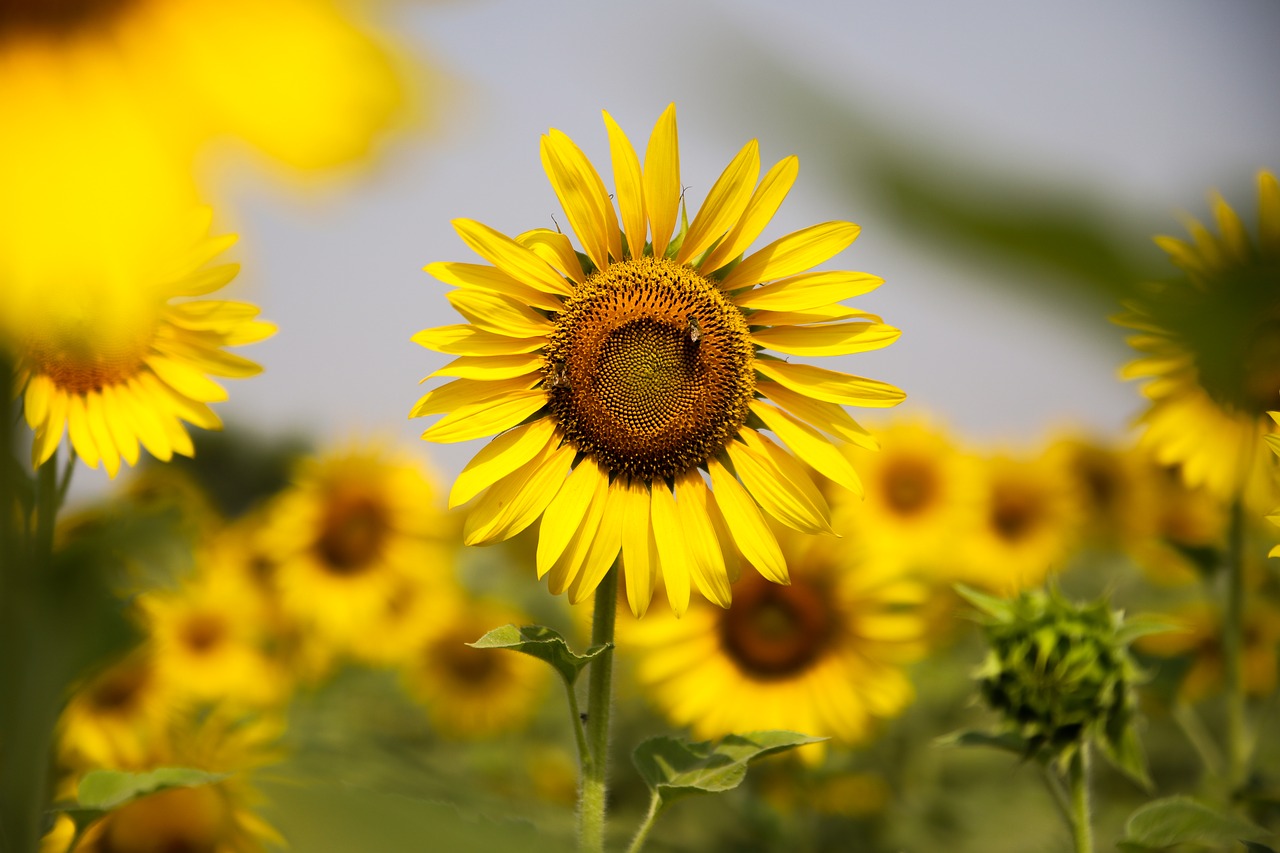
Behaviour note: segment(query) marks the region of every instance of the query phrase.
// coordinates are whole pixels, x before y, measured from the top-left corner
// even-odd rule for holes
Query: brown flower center
[[[900,516],[913,516],[927,509],[935,501],[938,484],[936,468],[925,459],[901,456],[888,461],[882,472],[882,486],[884,498],[890,509]]]
[[[771,583],[756,575],[745,576],[735,585],[733,606],[719,615],[720,644],[725,652],[745,674],[761,680],[773,680],[793,677],[808,669],[829,649],[837,627],[826,590],[811,582],[795,578],[789,587]]]
[[[0,41],[10,35],[36,34],[62,37],[72,35],[108,23],[137,1],[135,0],[0,0]]]
[[[1044,500],[1039,491],[1025,484],[1010,482],[997,482],[994,486],[989,511],[989,522],[998,537],[1009,542],[1016,542],[1028,536],[1040,523],[1044,510]]]
[[[326,569],[337,575],[354,575],[365,569],[380,556],[390,528],[390,521],[387,508],[383,502],[367,495],[339,493],[330,497],[315,548],[316,552]]]
[[[135,663],[116,667],[99,678],[89,690],[88,699],[92,708],[100,714],[126,716],[136,707],[139,699],[150,682],[150,670],[143,665]]]
[[[103,853],[215,853],[219,850],[230,849],[228,836],[232,830],[232,815],[224,795],[214,786],[175,788],[138,799],[124,806],[107,818],[99,846]]]
[[[222,615],[211,613],[198,613],[192,615],[182,626],[180,634],[183,643],[189,651],[197,655],[203,655],[211,652],[226,638],[228,631],[226,620]]]
[[[724,447],[743,425],[754,390],[754,351],[742,313],[725,298],[714,284],[687,268],[667,260],[643,258],[616,264],[589,277],[561,312],[546,349],[544,376],[551,409],[570,443],[592,456],[612,475],[629,475],[647,480],[674,476],[701,463]]]
[[[428,666],[443,668],[449,680],[460,687],[477,688],[504,680],[504,669],[500,655],[489,649],[477,649],[467,645],[478,635],[474,632],[465,635],[460,631],[443,636],[431,645]]]

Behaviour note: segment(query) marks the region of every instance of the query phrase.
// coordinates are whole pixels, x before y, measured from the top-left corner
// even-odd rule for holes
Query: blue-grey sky
[[[1035,444],[1053,428],[1072,423],[1118,436],[1139,407],[1138,391],[1113,379],[1128,354],[1103,314],[1072,304],[1056,307],[1019,295],[1026,268],[944,247],[831,176],[843,157],[857,161],[859,151],[839,149],[820,123],[796,120],[793,99],[771,82],[779,79],[849,111],[906,150],[1005,176],[1009,182],[1071,190],[1103,209],[1149,253],[1148,231],[1180,232],[1178,209],[1206,217],[1205,192],[1218,186],[1253,216],[1255,171],[1280,166],[1280,7],[1270,2],[925,2],[653,2],[624,4],[563,0],[479,0],[376,6],[370,11],[411,55],[434,65],[444,76],[415,90],[436,127],[389,139],[370,173],[339,176],[303,190],[266,175],[248,158],[217,170],[219,219],[241,233],[242,288],[281,329],[275,338],[244,352],[267,367],[262,377],[231,383],[226,418],[265,430],[301,428],[324,440],[374,432],[413,444],[426,423],[405,418],[421,391],[416,382],[446,360],[409,342],[419,328],[459,321],[422,265],[435,260],[476,260],[448,226],[452,217],[473,217],[510,234],[564,220],[538,161],[538,136],[554,125],[572,136],[610,179],[601,108],[607,108],[640,146],[667,102],[678,103],[683,181],[696,204],[743,142],[756,136],[767,164],[793,152],[801,158],[801,175],[765,240],[818,221],[846,218],[862,225],[861,238],[832,265],[879,274],[886,286],[856,303],[904,330],[902,339],[885,351],[841,360],[840,368],[894,382],[910,394],[901,411],[932,413],[970,439]],[[480,445],[423,445],[442,471],[455,473]]]

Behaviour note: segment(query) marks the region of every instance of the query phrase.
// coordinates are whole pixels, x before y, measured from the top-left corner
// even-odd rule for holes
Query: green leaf
[[[196,787],[215,783],[226,778],[227,774],[214,773],[188,768],[160,768],[151,771],[139,773],[110,770],[95,770],[86,774],[79,784],[77,808],[85,809],[111,810],[140,797],[166,789],[184,787]]]
[[[1246,849],[1247,853],[1277,853],[1272,847],[1252,841],[1244,840],[1240,840]]]
[[[682,739],[660,736],[643,741],[633,753],[633,761],[645,782],[663,804],[685,795],[726,791],[737,787],[745,776],[749,762],[767,755],[826,740],[786,731],[767,731],[728,736],[716,742],[689,743]]]
[[[935,740],[936,745],[942,747],[956,747],[979,746],[991,747],[1015,754],[1021,757],[1027,757],[1032,751],[1030,743],[1016,732],[992,733],[970,730],[965,730],[943,736]]]
[[[1118,845],[1126,851],[1156,850],[1184,843],[1196,843],[1225,845],[1237,841],[1265,838],[1269,835],[1265,830],[1243,819],[1223,813],[1204,803],[1185,796],[1176,796],[1149,803],[1135,811],[1126,822],[1125,837]]]
[[[1132,722],[1126,722],[1117,737],[1113,737],[1110,732],[1106,737],[1099,737],[1097,741],[1104,755],[1112,764],[1145,790],[1150,792],[1153,786],[1148,772],[1145,754]]]
[[[1004,622],[1013,619],[1014,613],[1011,603],[1007,600],[988,595],[963,584],[955,584],[953,589],[963,598],[986,615],[998,621]]]
[[[1126,645],[1141,637],[1154,634],[1177,632],[1186,632],[1186,627],[1170,621],[1166,618],[1155,614],[1142,614],[1126,618],[1116,632],[1116,638],[1119,643]]]
[[[524,653],[545,661],[555,668],[568,685],[572,686],[583,669],[597,657],[612,648],[612,644],[593,646],[580,656],[571,650],[566,640],[557,632],[545,626],[523,626],[507,625],[490,631],[469,646],[479,649],[508,649]]]

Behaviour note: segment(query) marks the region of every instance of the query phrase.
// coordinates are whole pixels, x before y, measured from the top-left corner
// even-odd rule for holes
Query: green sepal
[[[563,636],[551,628],[537,625],[520,627],[510,624],[490,631],[469,646],[479,649],[507,649],[524,653],[549,663],[560,675],[568,685],[572,686],[583,669],[601,654],[613,647],[611,643],[594,646],[580,655],[571,650]]]
[[[717,741],[690,743],[682,739],[663,736],[651,738],[641,743],[633,752],[633,764],[662,807],[681,797],[693,794],[723,792],[737,787],[744,780],[749,762],[764,756],[823,741],[827,738],[809,736],[787,731],[765,731],[736,735],[729,735]]]
[[[1131,814],[1125,824],[1125,836],[1116,846],[1130,853],[1164,849],[1178,844],[1191,843],[1221,845],[1267,838],[1270,833],[1252,823],[1232,815],[1223,813],[1211,806],[1187,796],[1176,796],[1147,803]]]
[[[1148,792],[1153,791],[1153,784],[1149,775],[1145,753],[1132,720],[1126,721],[1114,716],[1109,721],[1108,728],[1101,737],[1096,737],[1096,742],[1104,757],[1115,767]]]
[[[1117,630],[1115,635],[1117,642],[1127,645],[1141,637],[1154,634],[1181,632],[1188,630],[1183,626],[1154,614],[1141,614],[1133,617],[1127,617]]]
[[[197,787],[216,783],[228,777],[226,773],[214,773],[190,768],[166,767],[139,773],[114,770],[95,770],[88,773],[82,778],[78,787],[75,810],[92,810],[109,811],[141,797],[171,788]]]
[[[959,595],[987,616],[998,621],[1009,621],[1014,618],[1015,610],[1010,600],[998,598],[981,592],[963,584],[954,584],[953,588]]]

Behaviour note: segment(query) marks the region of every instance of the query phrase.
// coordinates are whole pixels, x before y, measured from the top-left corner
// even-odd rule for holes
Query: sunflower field
[[[383,0],[0,0],[0,796],[0,853],[398,853],[402,851],[730,851],[1274,853],[1280,849],[1280,114],[1280,10],[1262,3],[889,5],[661,0],[651,5]]]

